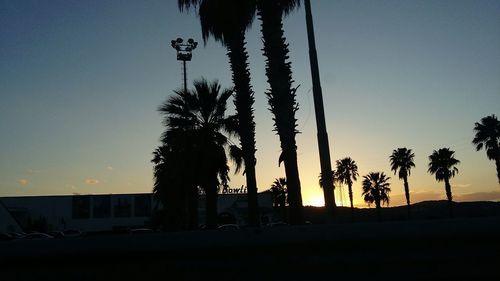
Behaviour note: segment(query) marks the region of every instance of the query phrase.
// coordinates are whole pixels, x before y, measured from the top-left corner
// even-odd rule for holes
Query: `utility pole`
[[[326,124],[324,110],[318,63],[315,41],[313,23],[311,11],[310,0],[304,0],[305,6],[306,20],[308,39],[310,63],[313,87],[313,92],[317,130],[317,136],[319,151],[322,178],[324,183],[323,189],[325,205],[328,220],[331,220],[336,207],[334,195],[334,185],[333,181],[329,145],[328,136],[326,128]]]

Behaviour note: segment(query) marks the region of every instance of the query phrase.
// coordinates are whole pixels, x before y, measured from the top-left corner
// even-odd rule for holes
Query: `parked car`
[[[48,234],[44,233],[36,232],[32,232],[34,233],[30,233],[23,237],[23,239],[32,240],[38,240],[53,239],[54,237]]]
[[[1,232],[0,235],[0,241],[8,241],[16,239],[16,238],[12,236],[7,233],[5,233]]]
[[[222,224],[224,225],[219,225],[218,228],[220,230],[238,230],[240,229],[239,225],[235,224]]]
[[[46,233],[54,237],[55,238],[64,238],[65,236],[65,234],[61,231],[53,231]]]
[[[280,227],[287,226],[290,224],[283,222],[279,221],[281,222],[272,222],[267,224],[266,226],[271,227]]]
[[[131,234],[138,234],[149,233],[153,233],[154,231],[154,230],[147,228],[137,228],[133,229],[130,229],[129,232]]]
[[[62,232],[65,238],[66,237],[79,237],[83,235],[83,232],[79,230],[75,229],[68,229],[63,231]]]
[[[24,237],[25,235],[26,237],[26,233],[22,232],[7,232],[7,234],[11,236],[15,239],[20,239]]]

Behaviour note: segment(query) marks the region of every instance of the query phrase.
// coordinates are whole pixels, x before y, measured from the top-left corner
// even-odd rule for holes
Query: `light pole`
[[[191,38],[188,39],[186,44],[182,38],[181,37],[171,41],[171,45],[177,52],[177,60],[183,62],[183,73],[184,87],[184,91],[187,92],[187,74],[186,61],[191,61],[192,55],[192,50],[193,50],[197,47],[198,43],[196,42]]]
[[[308,39],[311,73],[312,77],[315,112],[317,128],[317,135],[319,151],[321,171],[321,175],[323,179],[324,186],[323,187],[325,206],[327,213],[330,217],[332,216],[335,208],[334,187],[333,181],[328,137],[326,127],[322,94],[319,73],[319,69],[316,50],[313,23],[311,11],[310,0],[304,0],[305,8]]]

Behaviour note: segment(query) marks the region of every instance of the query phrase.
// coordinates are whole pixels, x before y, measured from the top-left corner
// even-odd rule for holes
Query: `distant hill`
[[[454,218],[489,217],[496,216],[500,216],[500,202],[481,201],[477,202],[453,202],[453,210]],[[438,201],[425,201],[413,204],[411,208],[412,212],[412,219],[419,220],[427,220],[449,218],[448,203],[446,200],[440,200]],[[384,207],[381,212],[383,221],[388,221],[407,220],[407,206],[397,206],[395,207]],[[304,213],[305,220],[309,221],[314,224],[319,224],[324,222],[324,211],[323,207],[305,206]],[[354,221],[358,222],[371,221],[376,221],[377,219],[375,208],[354,208]],[[334,220],[336,222],[351,222],[351,211],[349,207],[337,207]]]

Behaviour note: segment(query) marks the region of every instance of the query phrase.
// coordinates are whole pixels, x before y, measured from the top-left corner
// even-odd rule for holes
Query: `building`
[[[5,197],[0,198],[7,210],[23,229],[35,229],[45,231],[49,231],[69,229],[79,229],[89,232],[120,230],[132,228],[147,227],[151,225],[151,218],[155,210],[160,205],[151,193],[142,193],[140,194],[77,195],[39,196]],[[247,194],[219,194],[218,207],[219,215],[232,223],[245,224],[248,211]],[[274,221],[274,214],[272,208],[272,195],[268,192],[259,193],[259,203],[263,222]],[[204,222],[205,210],[202,197],[199,207],[200,222]]]
[[[22,229],[16,220],[15,220],[7,209],[2,202],[1,200],[0,202],[0,232],[17,232],[22,231]]]

